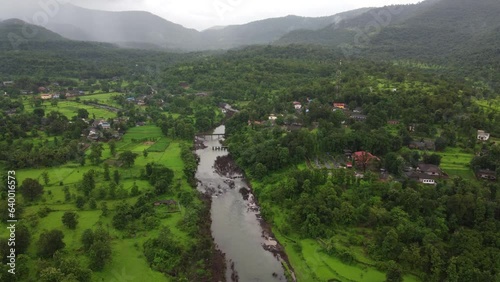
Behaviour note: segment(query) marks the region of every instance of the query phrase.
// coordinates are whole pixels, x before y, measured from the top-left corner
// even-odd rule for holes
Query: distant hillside
[[[371,55],[384,58],[403,59],[415,59],[433,62],[447,62],[451,58],[458,58],[471,55],[475,56],[477,60],[481,60],[481,53],[498,51],[498,30],[500,26],[500,1],[496,0],[428,0],[418,4],[394,6],[374,9],[360,15],[316,31],[297,31],[289,33],[275,43],[279,44],[306,43],[342,47],[354,55]],[[391,11],[389,21],[385,16]],[[378,30],[373,27],[374,22]]]
[[[429,9],[399,24],[389,26],[373,37],[370,46],[375,53],[385,53],[397,58],[415,57],[430,60],[434,59],[460,56],[475,53],[481,50],[491,48],[498,39],[499,33],[496,32],[500,26],[500,1],[496,0],[442,0]]]
[[[31,25],[17,19],[8,19],[10,20],[0,21],[0,42],[4,42],[2,44],[13,41],[14,43],[26,41],[28,40],[33,41],[63,41],[67,39],[56,33],[39,26]]]
[[[350,17],[346,18],[341,21],[328,25],[323,28],[313,32],[306,30],[299,30],[288,33],[274,43],[281,45],[286,44],[316,44],[334,46],[345,44],[354,45],[357,38],[356,36],[367,27],[370,27],[372,32],[374,29],[373,25],[380,27],[387,25],[396,25],[423,12],[441,0],[428,0],[419,4],[403,5],[393,5],[388,7],[376,8],[366,10],[360,9],[358,13],[354,14]]]
[[[59,11],[52,16],[45,27],[69,39],[81,41],[90,41],[114,43],[132,45],[134,42],[166,49],[184,49],[195,44],[199,32],[193,29],[187,29],[182,26],[168,21],[151,13],[147,12],[134,11],[128,12],[119,12],[101,11],[82,8],[69,4],[59,5]],[[31,3],[24,6],[8,7],[0,12],[0,18],[5,16],[31,19],[36,12],[37,3]],[[22,3],[14,3],[14,5],[19,5]]]
[[[171,53],[163,51],[124,49],[109,43],[75,41],[67,39],[53,32],[41,27],[31,25],[20,20],[8,20],[0,23],[0,77],[7,79],[13,79],[26,76],[43,77],[99,78],[111,78],[115,76],[134,75],[138,73],[151,74],[151,70],[163,67],[189,57],[197,57],[196,53],[185,54]],[[23,30],[35,31],[34,36],[23,37]],[[12,43],[11,38],[15,38]]]
[[[301,17],[292,15],[284,17],[267,19],[246,24],[215,28],[206,30],[202,32],[202,38],[204,45],[210,48],[222,48],[226,49],[240,46],[262,44],[269,44],[280,39],[283,35],[296,30],[317,30],[325,27],[359,15],[371,9],[369,8],[364,8],[347,12],[337,14],[332,16],[312,18],[313,17]]]
[[[82,32],[76,34],[72,32],[66,34],[60,25],[49,25],[49,27],[71,39],[78,40],[108,42],[116,43],[127,42],[137,42],[154,44],[167,49],[172,49],[183,48],[194,42],[198,33],[196,30],[184,28],[182,25],[175,24],[148,12],[115,12],[91,10],[71,5],[64,5],[53,21],[75,27]]]
[[[483,81],[495,89],[500,89],[500,78],[498,74],[500,68],[500,0],[428,0],[418,4],[387,7],[374,9],[360,15],[315,31],[298,31],[290,32],[274,44],[315,44],[342,48],[344,55],[366,57],[374,59],[414,61],[451,66],[452,71],[465,77],[471,76]],[[398,12],[391,14],[390,21],[385,17],[377,17],[391,10]]]

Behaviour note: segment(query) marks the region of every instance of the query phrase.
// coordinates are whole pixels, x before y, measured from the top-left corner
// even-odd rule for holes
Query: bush
[[[62,218],[62,221],[64,225],[71,229],[75,229],[78,223],[78,214],[77,214],[74,212],[66,211],[68,212],[65,212]]]
[[[45,206],[46,207],[41,208],[37,213],[40,218],[45,218],[51,211],[52,213],[52,209],[50,209],[50,208]]]
[[[352,264],[356,261],[355,258],[349,251],[345,250],[340,250],[337,255],[338,255],[339,259],[344,263],[348,264]]]

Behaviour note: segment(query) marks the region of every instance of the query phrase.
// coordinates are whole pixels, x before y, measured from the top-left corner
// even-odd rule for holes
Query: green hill
[[[7,42],[36,41],[41,41],[45,42],[50,41],[62,41],[66,40],[64,37],[43,27],[29,24],[21,20],[17,19],[10,19],[8,20],[0,21],[0,42]]]

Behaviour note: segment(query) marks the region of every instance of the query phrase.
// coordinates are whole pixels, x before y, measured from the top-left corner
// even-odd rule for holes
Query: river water
[[[239,281],[243,282],[252,281],[286,281],[283,268],[278,257],[266,249],[272,248],[278,244],[262,227],[259,218],[259,207],[253,202],[253,197],[242,175],[229,160],[228,152],[223,150],[213,150],[213,147],[222,146],[218,137],[207,136],[197,141],[198,145],[203,143],[207,148],[198,148],[196,152],[200,159],[196,177],[198,181],[198,190],[203,193],[207,193],[212,196],[211,216],[212,222],[211,231],[218,249],[225,254],[227,268],[226,277],[227,281]],[[214,134],[224,134],[225,130],[224,125],[215,129]],[[219,156],[219,161],[215,162]]]

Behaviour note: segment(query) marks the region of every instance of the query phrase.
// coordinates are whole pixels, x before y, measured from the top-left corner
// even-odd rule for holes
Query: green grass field
[[[115,92],[110,92],[112,93],[104,93],[88,94],[84,96],[80,96],[79,99],[82,101],[91,101],[96,100],[101,104],[105,104],[114,107],[121,108],[121,107],[117,102],[111,98],[114,96],[123,95],[123,94]]]
[[[441,168],[451,177],[456,176],[460,176],[465,179],[475,179],[474,175],[469,165],[474,156],[472,153],[467,153],[463,152],[458,148],[448,148],[443,152],[438,152],[439,155],[442,156],[441,164]]]
[[[66,116],[66,117],[71,118],[77,114],[78,109],[86,109],[89,113],[89,118],[91,118],[95,115],[96,118],[100,118],[107,119],[116,117],[116,113],[109,111],[105,109],[98,108],[90,105],[86,105],[82,103],[78,103],[74,101],[69,101],[59,100],[57,106],[52,106],[49,101],[42,104],[42,108],[44,109],[46,114],[52,111],[56,111],[60,112]],[[29,101],[24,101],[25,111],[32,111],[33,109]]]

